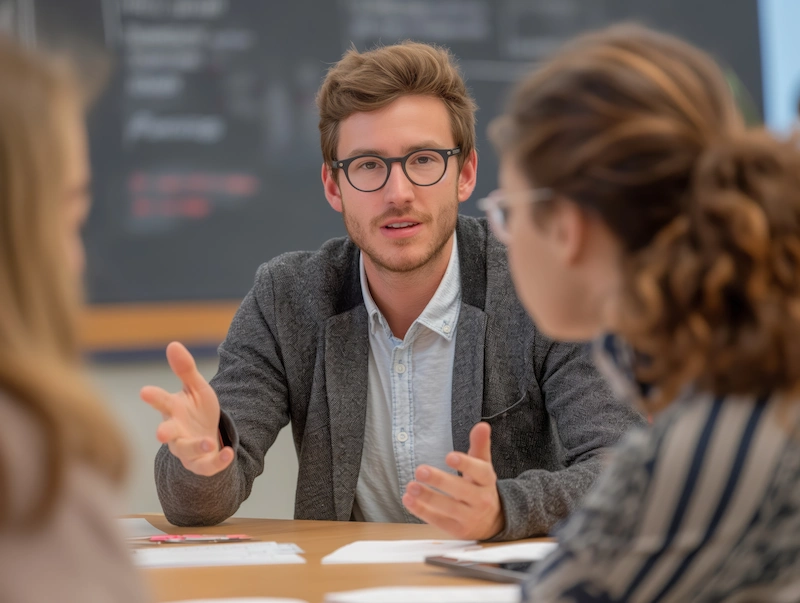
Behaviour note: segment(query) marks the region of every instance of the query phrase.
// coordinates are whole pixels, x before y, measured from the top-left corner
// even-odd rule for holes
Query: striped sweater
[[[651,429],[631,432],[613,453],[608,467],[579,510],[558,530],[559,549],[537,566],[531,579],[523,588],[523,600],[539,603],[560,602],[782,602],[800,601],[800,437],[798,404],[787,404],[776,397],[762,399],[688,394],[659,415]],[[596,345],[598,363],[618,390],[628,396],[647,392],[631,380],[630,359],[610,337]]]

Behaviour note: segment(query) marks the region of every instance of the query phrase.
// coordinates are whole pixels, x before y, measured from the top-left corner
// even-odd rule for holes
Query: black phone
[[[529,560],[510,561],[494,563],[467,561],[463,561],[443,556],[432,556],[425,559],[425,563],[445,568],[461,575],[490,581],[508,583],[522,583],[530,577],[529,573],[536,562]]]

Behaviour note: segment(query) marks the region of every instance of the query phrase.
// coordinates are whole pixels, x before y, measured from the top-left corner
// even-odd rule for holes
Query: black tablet
[[[445,568],[461,575],[490,581],[508,583],[522,583],[530,577],[530,571],[536,562],[528,560],[511,561],[491,563],[485,562],[463,561],[443,556],[432,556],[425,559],[425,563]]]

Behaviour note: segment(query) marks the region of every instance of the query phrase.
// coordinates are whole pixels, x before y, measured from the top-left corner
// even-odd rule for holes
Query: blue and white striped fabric
[[[532,602],[746,602],[800,602],[800,437],[798,404],[776,397],[766,399],[693,395],[681,399],[658,416],[652,429],[631,432],[615,451],[610,464],[582,506],[559,531],[559,548],[538,566],[530,582],[523,587],[523,599]],[[631,356],[617,353],[619,349],[608,337],[596,346],[604,360],[599,363],[618,384],[634,375],[629,366],[620,366],[620,360]],[[631,382],[626,392],[648,391]]]

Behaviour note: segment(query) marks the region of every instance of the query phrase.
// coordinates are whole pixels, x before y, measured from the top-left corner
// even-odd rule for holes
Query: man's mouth
[[[394,229],[400,229],[412,227],[420,224],[416,222],[400,222],[386,225],[385,228]]]

